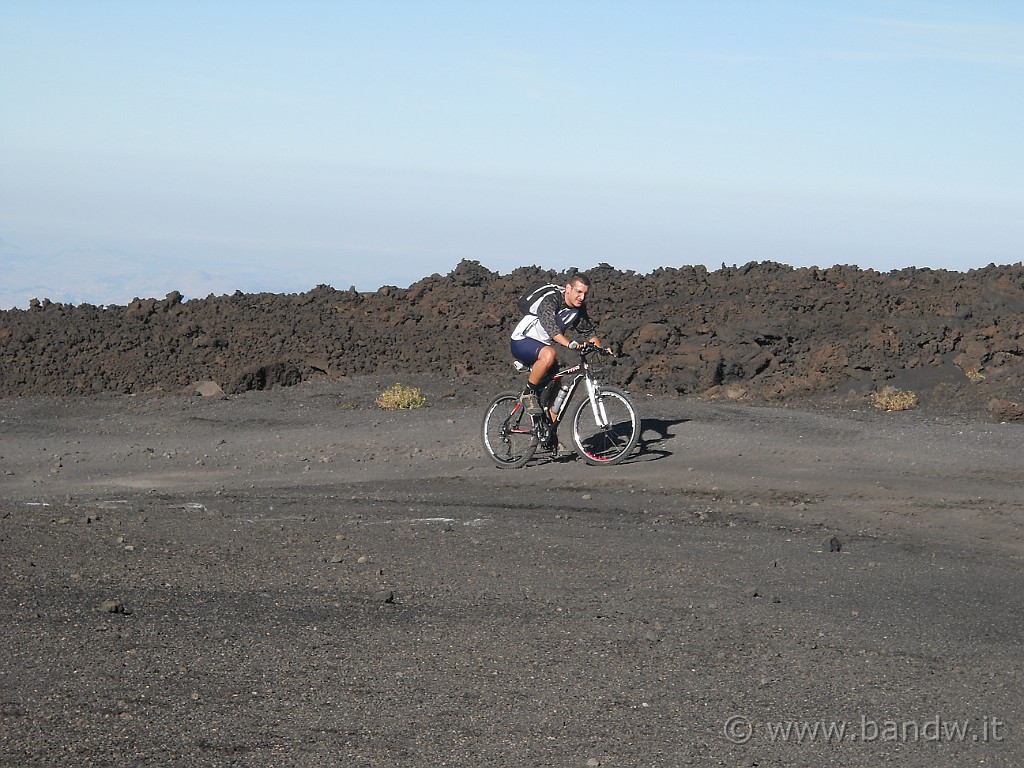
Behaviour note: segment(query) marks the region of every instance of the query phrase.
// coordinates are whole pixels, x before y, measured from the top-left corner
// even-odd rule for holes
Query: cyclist
[[[528,383],[521,400],[531,415],[538,415],[542,412],[539,402],[540,387],[549,372],[556,363],[556,343],[571,349],[577,349],[581,343],[569,339],[565,332],[571,329],[590,335],[588,342],[600,348],[601,344],[586,309],[585,302],[592,283],[586,274],[578,272],[569,277],[563,289],[559,289],[546,296],[519,321],[511,335],[511,352],[516,359],[530,368]]]

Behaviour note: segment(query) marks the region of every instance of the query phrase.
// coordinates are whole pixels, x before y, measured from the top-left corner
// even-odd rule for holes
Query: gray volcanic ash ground
[[[711,273],[682,268],[645,277],[595,268],[595,314],[624,355],[601,372],[633,393],[644,423],[640,450],[614,468],[540,455],[522,470],[499,470],[483,455],[479,434],[484,403],[521,382],[508,364],[506,341],[515,293],[539,271],[502,277],[467,262],[450,275],[364,295],[322,287],[305,294],[146,300],[108,309],[46,305],[0,314],[0,587],[6,619],[0,630],[0,765],[201,766],[1012,766],[1023,765],[1024,488],[1021,484],[1023,425],[1003,417],[1019,397],[1021,269],[1007,266],[961,275],[915,270],[883,276],[850,268],[799,271],[768,264]],[[421,388],[428,405],[416,411],[382,412],[375,396],[397,381]],[[887,384],[915,389],[921,405],[908,411],[878,411],[868,395]],[[226,394],[203,397],[192,390],[200,379],[219,382]]]

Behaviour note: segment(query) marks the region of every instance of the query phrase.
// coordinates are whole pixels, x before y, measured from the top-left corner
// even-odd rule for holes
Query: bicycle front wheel
[[[640,437],[640,423],[635,408],[625,392],[613,387],[602,387],[594,404],[589,397],[584,397],[577,407],[572,420],[572,437],[576,448],[587,463],[594,465],[606,465],[619,463],[633,451]]]
[[[520,401],[517,393],[507,392],[497,396],[487,408],[482,425],[482,435],[484,446],[488,454],[499,468],[515,468],[524,466],[533,456],[537,449],[538,441],[532,418]]]

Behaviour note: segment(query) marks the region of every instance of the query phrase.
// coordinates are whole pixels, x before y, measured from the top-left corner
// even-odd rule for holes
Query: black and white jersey
[[[560,289],[558,293],[553,293],[540,302],[536,314],[526,314],[517,325],[512,334],[512,340],[532,338],[545,344],[551,344],[555,335],[573,329],[585,334],[594,335],[595,329],[584,306],[577,308],[567,306],[564,301],[564,289]]]

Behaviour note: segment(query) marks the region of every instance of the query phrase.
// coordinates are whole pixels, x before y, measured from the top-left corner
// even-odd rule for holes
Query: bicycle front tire
[[[598,416],[596,416],[589,397],[584,397],[576,408],[572,421],[572,438],[578,452],[589,465],[607,465],[616,464],[628,457],[638,443],[640,435],[640,421],[635,408],[625,392],[614,387],[602,387],[598,396]]]
[[[532,419],[522,404],[518,393],[506,392],[497,396],[487,407],[482,424],[482,437],[485,450],[499,468],[516,468],[524,466],[534,455],[538,446],[538,439]]]

